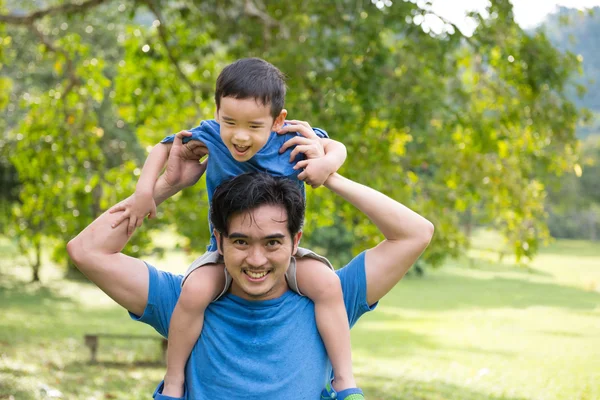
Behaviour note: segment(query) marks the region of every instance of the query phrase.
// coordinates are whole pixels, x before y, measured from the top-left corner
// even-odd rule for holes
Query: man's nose
[[[266,264],[267,260],[264,253],[264,249],[262,249],[262,246],[252,246],[249,251],[246,261],[249,266],[254,267],[260,267]]]

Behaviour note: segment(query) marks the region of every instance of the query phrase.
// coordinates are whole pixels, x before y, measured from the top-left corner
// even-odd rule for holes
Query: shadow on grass
[[[358,378],[365,393],[365,397],[371,400],[527,400],[526,398],[509,396],[497,396],[473,390],[467,387],[459,386],[440,381],[433,380],[429,381],[419,381],[401,378],[393,380],[386,378],[371,375],[359,374]]]
[[[410,284],[400,284],[384,298],[383,303],[396,305],[400,308],[427,311],[446,311],[460,309],[483,309],[506,308],[524,309],[530,307],[550,307],[573,310],[594,310],[600,302],[600,294],[583,290],[573,287],[563,286],[554,284],[501,277],[485,278],[478,278],[461,275],[444,273],[438,273],[429,275],[422,279],[411,280]],[[434,289],[439,286],[439,290]]]
[[[462,258],[460,262],[450,264],[460,268],[467,268],[467,269],[493,273],[504,273],[519,274],[525,277],[529,276],[546,277],[551,277],[552,274],[527,265],[523,265],[519,264],[496,261],[491,261],[491,260],[473,256],[470,256],[463,261]]]

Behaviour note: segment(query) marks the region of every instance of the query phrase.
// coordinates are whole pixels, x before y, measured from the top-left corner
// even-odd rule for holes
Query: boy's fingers
[[[277,133],[281,134],[289,132],[298,132],[304,137],[311,139],[318,138],[318,137],[315,132],[311,128],[301,124],[292,124],[284,126]]]
[[[129,219],[128,230],[127,229],[128,236],[131,236],[133,233],[136,227],[137,219],[135,216],[131,216]]]
[[[298,179],[302,181],[304,181],[307,177],[307,173],[306,171],[302,171],[299,175],[298,173]]]
[[[148,216],[149,219],[152,219],[156,217],[156,207],[154,207],[150,212]]]
[[[301,160],[296,163],[296,165],[292,168],[296,170],[299,169],[304,168],[309,165],[309,160]]]
[[[279,151],[281,153],[285,152],[289,147],[304,144],[304,145],[308,145],[312,143],[313,142],[309,139],[304,137],[297,136],[285,142],[281,147]]]
[[[116,228],[118,226],[125,220],[130,217],[129,216],[129,215],[127,211],[126,211],[118,217],[116,221],[111,225],[112,228]]]
[[[300,146],[296,146],[291,152],[289,161],[292,162],[296,158],[299,153],[303,153],[303,154],[310,149],[310,146],[306,145],[298,145]]]

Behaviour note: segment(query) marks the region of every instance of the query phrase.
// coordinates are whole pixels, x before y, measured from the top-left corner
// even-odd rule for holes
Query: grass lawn
[[[493,233],[483,232],[476,238],[470,259],[450,262],[439,270],[430,271],[422,278],[408,277],[382,301],[375,312],[365,316],[353,329],[354,364],[359,382],[370,400],[454,399],[459,400],[493,399],[518,400],[600,399],[600,245],[576,241],[559,241],[544,249],[528,267],[517,266],[506,256],[500,264],[494,244],[500,241]],[[63,399],[148,399],[164,372],[164,366],[146,364],[161,357],[158,343],[101,341],[100,364],[88,365],[89,353],[83,342],[83,334],[91,332],[153,334],[152,328],[129,321],[127,314],[91,284],[62,280],[56,269],[47,266],[42,272],[43,285],[26,284],[28,270],[17,267],[23,263],[7,240],[0,239],[0,399],[22,400],[51,398],[54,389],[60,391]],[[164,260],[149,260],[163,269],[181,272],[190,260],[183,252],[171,251]]]

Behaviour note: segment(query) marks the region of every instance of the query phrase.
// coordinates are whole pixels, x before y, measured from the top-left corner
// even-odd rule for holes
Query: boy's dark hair
[[[263,205],[276,205],[281,206],[287,211],[287,225],[291,238],[301,230],[304,221],[305,205],[305,199],[296,183],[285,177],[277,177],[261,172],[248,172],[230,179],[218,186],[213,194],[210,213],[210,220],[215,229],[226,237],[229,235],[228,222],[233,215],[240,213],[249,212]]]
[[[219,111],[221,98],[228,97],[232,97],[236,99],[243,99],[254,98],[263,105],[271,105],[271,114],[274,120],[279,115],[284,106],[286,92],[285,77],[279,69],[266,61],[259,58],[245,58],[236,61],[223,69],[219,75],[216,82],[215,97],[215,103]]]

